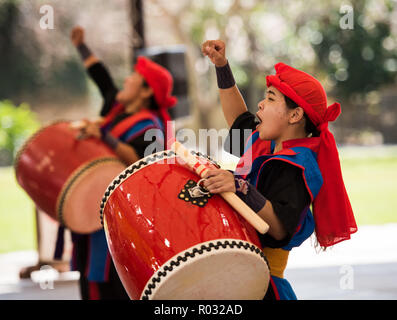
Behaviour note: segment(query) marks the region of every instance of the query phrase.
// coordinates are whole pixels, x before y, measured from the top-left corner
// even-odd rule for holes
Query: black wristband
[[[221,67],[216,67],[216,72],[217,78],[218,88],[223,89],[227,89],[233,87],[235,84],[235,80],[231,69],[229,64],[228,62],[225,66]]]
[[[120,141],[108,132],[104,134],[103,133],[101,138],[103,142],[105,142],[110,148],[114,150],[116,149],[119,142]]]
[[[243,179],[235,177],[236,193],[237,196],[242,200],[256,213],[257,213],[265,206],[267,199],[253,186]]]
[[[92,55],[92,53],[88,47],[87,47],[85,43],[83,43],[78,46],[77,45],[77,49],[83,61],[85,60]]]

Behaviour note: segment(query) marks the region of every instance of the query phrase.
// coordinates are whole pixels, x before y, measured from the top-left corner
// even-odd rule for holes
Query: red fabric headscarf
[[[177,101],[178,101],[176,97],[172,96],[173,84],[173,79],[169,71],[163,67],[147,58],[142,56],[139,56],[135,65],[135,71],[142,75],[145,80],[150,87],[153,91],[154,98],[159,107],[159,113],[163,120],[165,127],[165,133],[166,131],[165,139],[167,139],[167,122],[172,120],[167,110],[172,107],[176,105]]]
[[[316,230],[316,236],[320,246],[325,247],[331,246],[339,242],[349,239],[351,234],[357,231],[357,227],[350,202],[345,187],[342,176],[338,152],[333,134],[328,130],[328,122],[336,120],[341,112],[341,108],[339,103],[335,103],[327,108],[327,97],[325,91],[319,81],[310,75],[306,73],[291,67],[283,63],[279,63],[275,65],[276,75],[271,75],[266,77],[267,86],[273,86],[285,95],[302,107],[307,115],[320,132],[320,144],[317,156],[317,161],[324,180],[323,184],[313,203],[313,212],[315,220]]]

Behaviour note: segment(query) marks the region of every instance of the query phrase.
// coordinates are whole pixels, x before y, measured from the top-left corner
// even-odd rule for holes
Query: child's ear
[[[291,110],[290,114],[289,123],[291,124],[295,124],[299,122],[303,119],[304,115],[304,110],[300,107],[294,108],[296,109]]]

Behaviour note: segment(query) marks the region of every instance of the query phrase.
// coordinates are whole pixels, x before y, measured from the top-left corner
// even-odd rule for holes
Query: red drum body
[[[98,139],[93,138],[78,140],[79,131],[72,128],[70,122],[59,122],[43,128],[30,138],[18,153],[15,163],[15,170],[17,181],[40,209],[75,232],[80,233],[90,233],[102,228],[98,214],[101,198],[108,185],[119,173],[125,169],[125,165],[119,161],[114,152]]]
[[[269,270],[256,231],[218,195],[210,195],[199,197],[191,197],[192,187],[196,187],[199,177],[185,166],[180,164],[177,157],[173,151],[165,151],[147,157],[133,164],[122,173],[109,186],[101,203],[101,215],[110,251],[120,278],[131,299],[162,299],[166,300],[215,299],[263,299],[269,282]],[[207,159],[196,154],[200,161],[209,167],[215,166]]]

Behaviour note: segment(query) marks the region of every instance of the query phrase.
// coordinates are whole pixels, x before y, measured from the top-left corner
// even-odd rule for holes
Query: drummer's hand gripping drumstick
[[[233,192],[224,192],[219,194],[243,217],[256,229],[259,233],[264,234],[268,231],[269,225],[261,218],[249,207]],[[174,141],[171,146],[171,150],[172,150],[196,173],[203,178],[208,170],[205,166],[201,164],[197,158],[190,154],[188,150],[180,143],[178,141]]]

